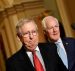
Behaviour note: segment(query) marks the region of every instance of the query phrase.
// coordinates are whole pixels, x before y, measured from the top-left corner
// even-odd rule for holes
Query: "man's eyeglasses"
[[[23,37],[29,37],[31,35],[36,36],[37,35],[37,31],[35,30],[33,31],[29,32],[31,31],[29,31],[22,34]]]
[[[59,28],[59,25],[57,25],[47,28],[47,30],[50,30],[54,28]]]

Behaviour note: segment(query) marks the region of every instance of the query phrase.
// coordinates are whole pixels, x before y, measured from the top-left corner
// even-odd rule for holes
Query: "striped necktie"
[[[33,51],[32,54],[33,54],[33,58],[34,66],[36,70],[37,71],[44,71],[43,67],[40,61],[37,56],[35,51]]]

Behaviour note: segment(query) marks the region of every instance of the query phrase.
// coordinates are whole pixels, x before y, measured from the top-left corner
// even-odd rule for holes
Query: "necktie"
[[[33,58],[34,66],[36,70],[37,71],[44,71],[43,67],[41,63],[36,54],[34,50],[32,53],[33,54]]]
[[[66,67],[67,68],[68,68],[68,64],[66,51],[65,50],[63,46],[62,48],[60,42],[59,42],[55,44],[57,45],[57,51],[59,56],[63,62]]]

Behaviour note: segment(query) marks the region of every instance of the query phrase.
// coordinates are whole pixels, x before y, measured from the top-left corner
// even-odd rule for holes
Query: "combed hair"
[[[58,24],[58,20],[54,17],[52,16],[48,16],[44,18],[43,17],[42,24],[43,30],[46,30],[46,21],[48,18],[53,19],[55,19],[57,22]]]
[[[16,28],[16,32],[19,37],[21,35],[21,31],[20,28],[25,24],[29,23],[30,22],[34,22],[37,30],[38,30],[38,28],[35,21],[32,19],[23,19],[25,18],[22,19],[17,23]]]

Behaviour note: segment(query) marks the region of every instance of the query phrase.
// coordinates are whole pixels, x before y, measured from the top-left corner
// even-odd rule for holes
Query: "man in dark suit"
[[[65,49],[67,53],[68,63],[68,67],[69,71],[75,71],[75,39],[73,38],[63,38],[62,41]]]
[[[6,69],[6,71],[36,71],[34,66],[33,65],[26,52],[25,46],[21,46],[23,47],[15,54],[10,58],[7,60]],[[55,60],[56,58],[55,59],[56,55],[55,57],[54,52],[51,51],[53,50],[52,48],[50,52],[49,49],[46,47],[45,46],[47,45],[43,44],[39,44],[38,46],[40,50],[44,63],[45,67],[45,70],[43,71],[57,71],[56,65],[57,65]],[[50,53],[51,56],[49,56]]]
[[[47,36],[49,40],[49,42],[52,42],[56,44],[57,48],[57,53],[59,56],[62,64],[63,63],[64,64],[66,68],[70,71],[75,71],[75,39],[71,38],[63,38],[63,40],[60,36],[60,33],[61,33],[59,29],[59,25],[58,21],[55,17],[51,16],[49,16],[45,17],[42,21],[42,24],[44,31]]]

